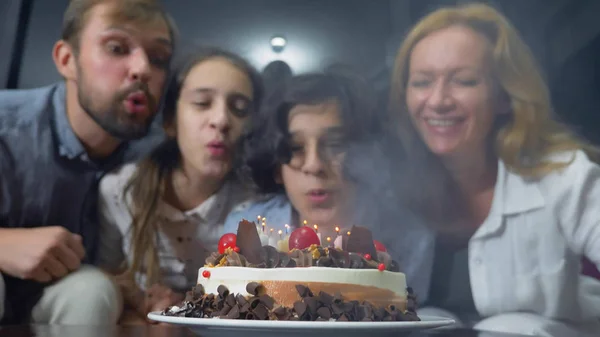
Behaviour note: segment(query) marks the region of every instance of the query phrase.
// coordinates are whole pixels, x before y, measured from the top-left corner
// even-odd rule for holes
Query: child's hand
[[[178,304],[184,300],[184,294],[179,293],[175,292],[168,287],[159,284],[155,284],[149,288],[146,292],[145,308],[147,313],[155,311],[161,311],[165,309],[170,306]]]

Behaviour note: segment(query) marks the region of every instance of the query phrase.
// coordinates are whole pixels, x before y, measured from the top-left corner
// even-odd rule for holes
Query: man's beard
[[[157,109],[156,99],[151,95],[146,84],[139,82],[124,90],[115,93],[109,102],[101,102],[94,100],[92,91],[83,72],[78,68],[79,74],[77,83],[78,101],[83,110],[103,129],[112,136],[123,141],[139,139],[143,137],[148,133]],[[147,96],[147,106],[149,113],[145,121],[137,121],[134,116],[128,114],[125,110],[124,102],[130,94],[137,91],[141,91]]]

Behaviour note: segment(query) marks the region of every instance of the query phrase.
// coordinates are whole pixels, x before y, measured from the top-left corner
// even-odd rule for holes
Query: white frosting
[[[218,285],[225,285],[231,293],[239,293],[245,296],[249,296],[246,290],[246,285],[250,282],[273,281],[293,281],[301,283],[308,282],[319,282],[364,285],[390,290],[402,297],[406,298],[406,282],[404,273],[364,269],[349,269],[322,267],[271,268],[225,267],[204,267],[199,269],[198,281],[204,288],[206,293],[217,293]],[[204,270],[210,271],[210,277],[206,278],[202,276]]]

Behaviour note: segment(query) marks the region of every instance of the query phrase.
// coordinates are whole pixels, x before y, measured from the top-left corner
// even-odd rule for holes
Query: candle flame
[[[327,237],[326,239],[329,243],[331,241],[331,237]]]
[[[340,228],[336,226],[335,229],[335,231],[339,233],[340,229]]]
[[[272,232],[275,230],[272,228],[269,230]]]
[[[316,224],[312,227],[314,227],[314,229],[318,229],[318,225]]]
[[[350,230],[349,232],[348,230],[347,235],[350,236],[351,234]]]
[[[303,223],[304,226],[308,225],[307,224],[307,220],[304,220]]]
[[[282,235],[283,231],[281,230],[279,230],[278,233],[280,235]]]

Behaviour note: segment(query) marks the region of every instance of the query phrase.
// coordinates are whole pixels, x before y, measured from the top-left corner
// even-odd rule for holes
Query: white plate
[[[202,336],[241,336],[248,337],[252,335],[263,336],[267,335],[286,336],[298,335],[305,337],[311,332],[326,333],[333,333],[337,336],[369,336],[394,335],[401,331],[410,331],[441,327],[454,324],[454,320],[439,317],[425,316],[420,316],[421,321],[412,322],[362,322],[292,321],[247,320],[195,318],[164,316],[157,312],[148,313],[148,318],[155,321],[185,326]]]

